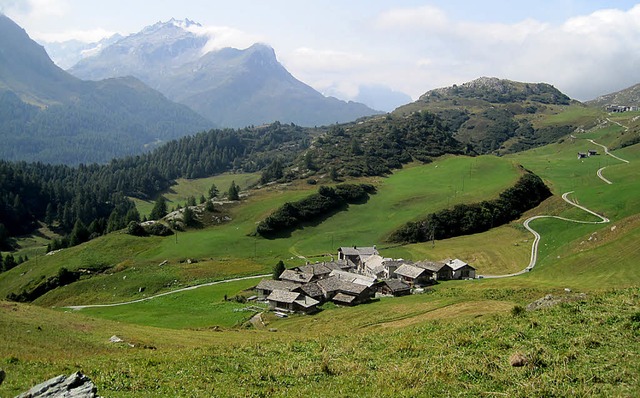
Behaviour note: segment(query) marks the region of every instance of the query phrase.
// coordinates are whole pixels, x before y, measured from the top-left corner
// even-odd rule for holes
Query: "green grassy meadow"
[[[337,213],[318,225],[308,226],[292,232],[289,238],[272,239],[250,236],[255,230],[256,223],[287,201],[296,201],[318,189],[303,183],[280,186],[276,185],[253,191],[241,204],[229,206],[230,222],[217,226],[201,229],[194,229],[164,238],[152,237],[133,237],[123,233],[111,234],[40,259],[38,267],[30,261],[0,276],[0,296],[29,285],[30,281],[54,275],[62,264],[71,270],[108,264],[112,268],[105,273],[88,278],[49,293],[37,300],[40,304],[55,305],[85,304],[122,301],[129,297],[137,298],[140,286],[149,294],[181,286],[238,276],[269,272],[277,261],[284,259],[288,266],[304,264],[304,257],[335,254],[336,247],[346,245],[383,245],[387,234],[406,222],[438,209],[458,203],[491,199],[518,179],[520,171],[511,160],[487,156],[478,158],[462,157],[449,157],[427,165],[412,165],[384,179],[370,180],[377,185],[378,191],[366,204],[352,205],[345,211]],[[196,259],[198,264],[184,264],[187,259]],[[158,265],[166,260],[168,264],[162,267]],[[3,284],[3,278],[11,281]],[[446,256],[455,256],[455,251]]]
[[[112,397],[151,397],[155,396],[228,397],[266,396],[281,397],[347,397],[369,395],[388,397],[483,396],[631,397],[640,392],[638,343],[640,326],[640,295],[637,288],[588,294],[586,298],[567,302],[548,309],[512,314],[514,303],[527,303],[542,292],[530,290],[489,289],[475,292],[462,289],[452,289],[425,295],[386,300],[353,308],[340,308],[311,317],[302,316],[266,322],[271,330],[174,330],[87,317],[77,313],[62,313],[34,306],[0,302],[0,328],[5,344],[0,346],[0,354],[7,377],[0,389],[1,396],[13,396],[42,380],[81,369],[95,382],[101,395]],[[529,361],[522,367],[510,367],[509,358],[518,352]],[[125,343],[109,343],[112,334],[122,338]],[[396,315],[385,318],[390,311]]]
[[[388,177],[363,180],[375,184],[378,190],[365,204],[353,205],[316,225],[307,225],[284,238],[272,240],[250,236],[259,221],[283,203],[300,199],[318,189],[303,182],[251,190],[243,202],[227,208],[232,220],[222,225],[179,232],[176,236],[139,238],[118,232],[25,264],[0,275],[0,298],[53,274],[63,265],[72,270],[107,264],[109,269],[48,293],[31,305],[0,302],[0,365],[8,374],[0,389],[0,396],[13,396],[50,377],[82,369],[95,382],[102,397],[191,396],[250,397],[345,397],[374,395],[385,397],[479,396],[631,397],[640,395],[640,244],[640,181],[637,177],[640,144],[613,151],[630,164],[606,156],[586,138],[612,147],[633,134],[634,115],[613,116],[630,131],[610,123],[547,146],[503,157],[445,157],[427,165],[410,165]],[[581,220],[596,218],[563,202],[559,197],[568,190],[575,201],[611,219],[610,224],[576,224],[554,219],[539,219],[531,224],[542,236],[538,263],[532,272],[513,278],[442,282],[424,293],[400,298],[383,298],[352,308],[325,304],[322,311],[312,316],[295,315],[283,320],[265,312],[261,328],[247,324],[254,311],[240,311],[250,305],[225,300],[255,285],[258,279],[217,284],[129,305],[69,311],[61,306],[126,301],[204,282],[267,273],[280,258],[289,266],[325,258],[339,246],[377,244],[383,256],[415,260],[460,257],[478,268],[480,274],[512,273],[528,266],[533,236],[521,226],[524,218],[545,213]],[[484,233],[419,244],[387,247],[384,239],[397,226],[444,207],[492,198],[518,180],[519,165],[540,175],[555,195],[517,221]],[[171,193],[177,202],[208,188],[212,181],[223,191],[223,180],[179,181]],[[568,300],[551,308],[528,312],[517,309],[550,293]],[[510,355],[521,353],[530,361],[521,368],[509,366]],[[596,148],[601,155],[578,160],[575,154]],[[596,171],[603,166],[612,186],[597,178]],[[559,119],[584,117],[584,110],[576,108],[573,115],[556,115]],[[108,343],[113,334],[134,345]]]
[[[225,296],[231,298],[241,291],[252,288],[259,282],[260,278],[224,283],[217,285],[200,287],[196,289],[156,298],[147,301],[126,305],[126,308],[120,306],[114,307],[87,308],[78,311],[89,316],[114,320],[114,321],[151,326],[179,329],[190,328],[204,328],[216,326],[220,326],[229,328],[239,326],[255,314],[255,311],[240,311],[248,306],[247,305],[232,301],[224,301]]]

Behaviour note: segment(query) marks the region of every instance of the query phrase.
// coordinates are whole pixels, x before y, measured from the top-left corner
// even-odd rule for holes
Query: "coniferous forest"
[[[140,217],[129,197],[150,198],[169,187],[176,178],[195,178],[209,176],[232,170],[251,172],[261,170],[279,156],[289,156],[293,158],[307,143],[307,132],[298,126],[275,123],[267,126],[246,128],[241,130],[213,130],[173,141],[150,153],[114,160],[105,165],[92,164],[75,167],[40,163],[12,162],[0,161],[0,244],[5,251],[11,247],[11,237],[33,231],[40,221],[55,228],[69,238],[66,242],[58,242],[62,247],[87,240],[92,237],[123,228],[131,221],[139,221]]]

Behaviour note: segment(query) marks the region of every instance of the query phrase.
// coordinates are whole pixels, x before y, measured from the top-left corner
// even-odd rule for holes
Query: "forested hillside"
[[[95,162],[105,163],[114,158],[148,151],[163,142],[210,128],[213,124],[185,106],[176,104],[134,78],[109,79],[97,82],[85,82],[70,75],[53,64],[42,47],[29,38],[25,31],[4,15],[0,15],[0,138],[4,144],[0,146],[0,159],[72,164]]]
[[[308,143],[307,130],[296,126],[275,123],[268,126],[238,130],[214,130],[174,141],[150,153],[138,156],[114,160],[106,165],[81,165],[77,167],[20,162],[16,163],[0,161],[0,222],[8,233],[0,244],[7,246],[9,237],[32,231],[38,220],[57,228],[64,233],[71,232],[78,221],[88,227],[90,234],[99,234],[123,228],[128,222],[140,217],[130,213],[135,207],[125,196],[148,198],[169,187],[176,178],[193,178],[209,176],[231,170],[246,171],[258,171],[280,157],[294,158]]]

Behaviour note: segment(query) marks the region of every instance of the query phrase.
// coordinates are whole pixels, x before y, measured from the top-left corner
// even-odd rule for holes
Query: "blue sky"
[[[280,61],[298,78],[324,93],[346,99],[355,98],[363,85],[379,85],[417,97],[430,89],[471,80],[480,76],[493,76],[523,81],[551,83],[574,98],[587,100],[640,82],[640,4],[634,1],[577,1],[573,0],[503,1],[430,1],[408,0],[393,1],[371,0],[330,1],[278,0],[267,1],[167,0],[0,0],[1,10],[26,29],[31,36],[42,43],[74,38],[90,41],[116,32],[126,34],[138,31],[145,26],[172,18],[196,20],[207,28],[214,49],[222,46],[247,47],[258,40],[274,47]]]

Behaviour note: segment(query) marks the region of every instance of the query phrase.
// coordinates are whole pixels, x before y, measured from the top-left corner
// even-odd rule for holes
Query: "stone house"
[[[320,302],[299,292],[295,292],[282,290],[275,290],[266,298],[269,303],[269,308],[272,310],[287,312],[312,313],[317,311],[317,306]]]
[[[292,282],[286,281],[271,280],[267,279],[264,279],[255,287],[258,300],[266,300],[269,295],[275,290],[292,291],[301,285]]]
[[[418,267],[414,265],[406,264],[402,264],[395,272],[397,278],[412,287],[421,286],[425,285],[430,284],[433,278],[434,272],[426,269]]]

